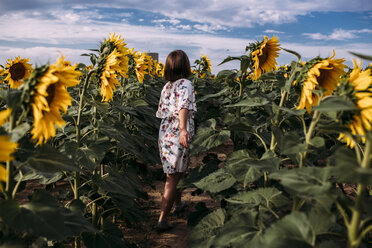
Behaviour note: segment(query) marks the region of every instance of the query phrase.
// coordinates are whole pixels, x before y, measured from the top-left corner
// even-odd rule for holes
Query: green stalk
[[[83,108],[83,101],[85,93],[87,89],[90,77],[93,73],[96,70],[91,70],[88,74],[84,82],[83,88],[80,95],[79,105],[78,110],[78,114],[76,124],[76,141],[78,145],[78,147],[80,147],[81,137],[81,116]],[[79,172],[75,172],[74,179],[74,199],[79,199],[79,192],[80,178],[80,174]],[[74,247],[76,248],[80,248],[80,237],[75,237]]]
[[[270,150],[273,151],[274,151],[276,146],[275,137],[273,131],[270,133],[272,134],[270,146]],[[287,93],[286,91],[282,91],[281,93],[281,97],[279,105],[279,107],[282,107],[284,103],[284,101],[286,97]],[[278,110],[275,116],[273,124],[274,126],[278,125],[280,110]]]
[[[362,202],[363,194],[366,188],[366,185],[359,183],[357,189],[357,193],[355,205],[353,209],[352,210],[352,215],[351,219],[350,224],[351,225],[347,226],[348,230],[349,248],[354,248],[358,247],[361,241],[361,236],[363,233],[361,229],[361,224],[362,206]],[[361,168],[368,168],[370,164],[372,147],[371,140],[369,137],[366,142],[365,152],[361,166]]]
[[[322,114],[318,111],[315,111],[311,122],[308,130],[305,137],[305,151],[301,153],[301,155],[299,167],[302,168],[304,165],[307,153],[307,150],[309,146],[310,141],[313,135],[313,133],[315,129],[316,124],[319,122],[321,115]]]

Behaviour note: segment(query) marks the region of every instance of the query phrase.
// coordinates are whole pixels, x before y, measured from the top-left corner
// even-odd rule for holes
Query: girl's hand
[[[180,133],[179,142],[183,147],[188,148],[188,142],[190,138],[190,136],[187,130],[185,129],[180,129]]]

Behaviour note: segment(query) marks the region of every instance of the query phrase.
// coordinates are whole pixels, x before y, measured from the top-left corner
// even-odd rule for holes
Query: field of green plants
[[[345,65],[345,60],[334,53],[330,58],[315,57],[305,62],[298,53],[281,47],[276,36],[247,45],[245,53],[237,57],[227,57],[221,64],[238,61],[241,68],[220,71],[216,76],[212,74],[209,59],[205,55],[194,62],[192,81],[197,96],[196,132],[191,145],[191,156],[204,156],[203,163],[191,170],[181,183],[180,188],[196,188],[195,194],[206,192],[218,203],[219,209],[208,209],[201,202],[190,216],[189,224],[194,226],[187,242],[187,247],[317,247],[321,248],[346,247],[370,247],[372,243],[372,171],[371,167],[372,139],[372,67],[361,64],[360,60],[354,60],[352,69]],[[73,65],[62,55],[56,63],[33,67],[26,58],[16,57],[0,68],[0,161],[0,247],[137,247],[124,239],[123,234],[116,224],[119,219],[129,226],[147,220],[140,207],[140,202],[148,197],[143,188],[143,184],[150,184],[147,173],[149,165],[160,165],[157,143],[160,120],[155,117],[161,90],[166,81],[162,78],[164,65],[143,53],[128,49],[120,35],[110,34],[97,49],[82,55],[90,57],[91,65],[78,64]],[[232,142],[234,149],[222,166],[217,156],[207,152],[227,142]],[[278,52],[287,52],[293,55],[293,61],[287,65],[277,65]],[[354,54],[366,61],[371,60],[371,56]],[[18,196],[25,192],[31,192],[26,199]],[[61,190],[55,195],[55,187]]]

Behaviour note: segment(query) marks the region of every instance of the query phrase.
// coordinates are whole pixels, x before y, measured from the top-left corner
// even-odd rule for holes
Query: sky
[[[282,47],[293,50],[301,54],[303,62],[317,56],[329,57],[335,49],[336,58],[345,58],[347,65],[351,66],[353,56],[348,51],[372,55],[372,0],[300,0],[190,0],[186,1],[168,0],[141,1],[111,0],[101,1],[93,0],[0,0],[0,21],[1,25],[0,46],[0,64],[4,66],[7,60],[17,57],[28,58],[35,65],[41,65],[49,62],[53,63],[62,54],[73,63],[81,62],[89,65],[89,59],[80,55],[92,49],[98,49],[101,41],[109,37],[109,33],[121,34],[128,47],[143,52],[159,52],[159,60],[164,63],[167,55],[174,49],[182,49],[187,53],[192,63],[202,55],[207,55],[211,60],[214,74],[223,69],[238,69],[238,65],[234,62],[218,66],[227,56],[239,56],[245,54],[245,48],[249,43],[262,40],[264,36],[272,37],[277,36]],[[297,59],[292,55],[282,51],[277,61],[279,65],[287,64]],[[366,66],[370,61],[363,61]]]

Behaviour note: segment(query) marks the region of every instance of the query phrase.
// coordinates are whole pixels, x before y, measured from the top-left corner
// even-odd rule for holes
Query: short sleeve
[[[194,89],[192,84],[190,80],[183,79],[177,84],[175,88],[176,102],[176,107],[175,111],[178,116],[179,111],[184,108],[189,110],[191,116],[193,117],[195,112],[197,111],[195,101],[195,96]]]

